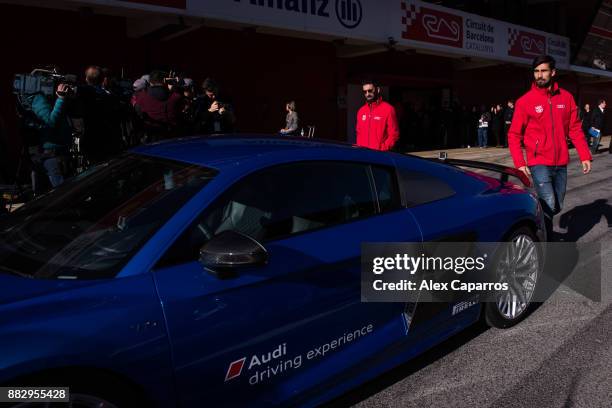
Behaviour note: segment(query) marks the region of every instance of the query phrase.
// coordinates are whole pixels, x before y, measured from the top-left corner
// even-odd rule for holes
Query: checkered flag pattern
[[[517,29],[513,28],[508,28],[509,45],[509,49],[511,49],[514,45],[518,39],[519,35],[519,31]]]
[[[401,0],[401,9],[405,13],[402,17],[402,23],[407,30],[402,33],[404,37],[407,33],[408,27],[412,26],[417,17],[417,14],[420,13],[420,7],[413,3],[409,2],[406,0]]]

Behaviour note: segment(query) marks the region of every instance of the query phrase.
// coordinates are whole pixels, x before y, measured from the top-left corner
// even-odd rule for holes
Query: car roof
[[[229,135],[217,135],[195,136],[168,140],[140,146],[130,150],[136,153],[190,163],[218,169],[233,165],[237,162],[244,162],[254,158],[270,158],[273,162],[275,157],[284,156],[298,159],[306,152],[310,155],[319,153],[328,157],[333,156],[347,160],[380,157],[381,153],[373,150],[362,148],[346,143],[316,139],[306,139],[298,137],[290,137],[250,134],[233,134]]]

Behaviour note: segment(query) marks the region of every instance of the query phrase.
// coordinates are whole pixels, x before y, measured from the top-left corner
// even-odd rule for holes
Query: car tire
[[[542,252],[535,233],[529,228],[525,226],[516,229],[509,234],[506,240],[507,245],[501,247],[494,259],[493,267],[498,279],[509,284],[509,290],[498,294],[495,302],[487,302],[484,309],[485,321],[489,326],[497,328],[508,328],[514,326],[528,316],[537,304],[533,299],[538,290],[538,284],[542,275],[544,261]]]

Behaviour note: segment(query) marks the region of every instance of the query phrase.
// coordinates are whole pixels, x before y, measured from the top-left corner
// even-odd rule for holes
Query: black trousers
[[[501,144],[505,147],[509,146],[508,145],[508,132],[511,124],[504,123],[503,130],[503,132]]]
[[[494,146],[499,146],[501,137],[501,130],[499,126],[500,125],[495,124],[490,128],[491,130],[491,145]]]

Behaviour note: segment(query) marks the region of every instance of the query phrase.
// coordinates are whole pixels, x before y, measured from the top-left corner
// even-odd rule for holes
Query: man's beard
[[[378,95],[374,94],[370,97],[371,96],[367,96],[366,98],[366,102],[371,103],[375,101],[378,97]]]
[[[547,80],[549,81],[540,80],[536,80],[536,86],[540,88],[547,88],[551,85],[552,81],[552,79]]]

